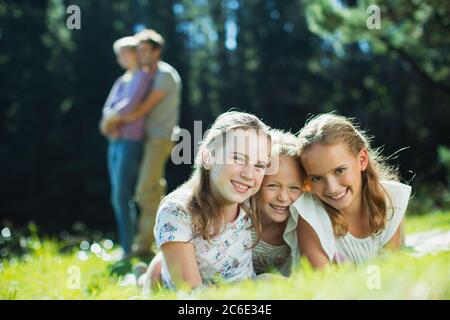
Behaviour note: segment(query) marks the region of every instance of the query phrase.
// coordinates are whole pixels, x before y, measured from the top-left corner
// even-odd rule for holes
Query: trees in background
[[[0,1],[0,75],[1,101],[0,156],[3,169],[1,216],[22,224],[30,219],[67,226],[80,219],[95,227],[106,228],[114,222],[108,199],[109,187],[106,170],[106,145],[97,128],[102,106],[113,81],[121,73],[112,51],[112,43],[119,37],[131,34],[143,26],[154,28],[166,37],[168,44],[163,58],[176,67],[183,79],[182,127],[193,130],[193,120],[202,120],[204,130],[218,114],[233,107],[255,113],[272,126],[298,131],[309,115],[335,110],[342,114],[355,117],[375,136],[374,146],[383,146],[387,155],[407,146],[392,163],[400,163],[404,179],[411,179],[414,186],[435,185],[448,186],[448,138],[447,123],[450,116],[450,37],[450,6],[444,1],[338,1],[224,0],[220,1],[188,0],[99,1],[25,0],[20,2]],[[191,167],[168,164],[169,187],[173,188],[188,177]],[[81,30],[66,29],[67,8],[72,3],[81,8]],[[381,29],[368,29],[366,24],[369,4],[378,4],[381,15]]]

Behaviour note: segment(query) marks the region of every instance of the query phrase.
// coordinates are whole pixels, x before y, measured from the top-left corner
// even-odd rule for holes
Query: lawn
[[[198,290],[193,293],[160,291],[149,297],[141,297],[141,290],[135,286],[121,286],[124,277],[110,273],[112,249],[108,250],[102,247],[102,242],[90,245],[90,250],[74,250],[68,253],[60,254],[61,244],[56,241],[40,239],[36,237],[29,243],[29,253],[15,258],[3,259],[0,265],[0,299],[175,299],[179,298],[210,299],[450,299],[450,251],[443,251],[432,254],[415,255],[410,247],[398,253],[384,253],[376,259],[358,267],[350,265],[340,266],[332,266],[322,271],[315,271],[303,260],[291,277],[280,281],[278,278],[253,281],[248,280],[237,284],[223,284],[206,289]],[[406,234],[430,231],[431,230],[450,231],[450,212],[436,212],[425,215],[408,217],[406,221]]]

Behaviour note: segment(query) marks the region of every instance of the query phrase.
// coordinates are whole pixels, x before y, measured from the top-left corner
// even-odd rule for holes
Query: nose
[[[282,203],[288,202],[289,200],[289,196],[287,190],[286,191],[283,187],[283,189],[281,189],[277,196],[277,200],[281,202]]]
[[[244,166],[241,172],[241,176],[246,179],[248,180],[252,180],[254,178],[254,174],[252,166],[249,164],[248,164]]]
[[[338,185],[337,180],[332,177],[331,177],[326,180],[326,193],[330,194],[334,194],[334,193],[338,192]]]

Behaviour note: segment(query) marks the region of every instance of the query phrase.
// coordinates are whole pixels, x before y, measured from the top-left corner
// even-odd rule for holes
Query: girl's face
[[[225,205],[242,203],[259,191],[263,179],[269,162],[271,146],[267,136],[252,129],[247,130],[237,129],[228,132],[223,143],[221,143],[214,148],[214,154],[210,155],[204,162],[205,168],[209,170],[209,174],[212,192],[219,202]]]
[[[119,52],[117,56],[117,61],[118,63],[123,69],[128,70],[132,69],[138,65],[138,59],[136,51],[133,49],[125,47],[124,47],[119,50]]]
[[[368,163],[368,153],[367,149],[363,149],[356,155],[350,152],[349,148],[343,144],[337,144],[327,145],[318,143],[314,145],[309,151],[303,154],[301,158],[302,164],[307,174],[306,178],[312,192],[318,196],[323,201],[338,210],[345,212],[353,212],[361,210],[362,180],[362,171],[366,170]]]
[[[262,218],[267,219],[273,222],[281,223],[287,220],[289,213],[289,206],[301,195],[302,179],[299,163],[293,157],[285,156],[281,156],[279,159],[280,162],[276,174],[272,175],[266,175],[262,183],[261,189],[259,193]]]

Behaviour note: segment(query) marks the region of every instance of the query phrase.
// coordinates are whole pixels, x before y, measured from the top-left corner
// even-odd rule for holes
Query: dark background
[[[181,127],[192,130],[194,120],[202,120],[204,131],[217,115],[233,107],[256,114],[271,126],[297,132],[309,116],[333,110],[356,119],[375,137],[373,146],[384,146],[384,154],[388,155],[409,146],[390,161],[400,166],[403,179],[413,184],[415,195],[411,210],[418,213],[449,205],[450,136],[448,132],[450,112],[450,4],[446,1],[345,1],[217,0],[63,1],[0,1],[0,146],[1,180],[0,224],[23,225],[32,220],[45,230],[57,230],[70,227],[75,221],[82,221],[92,229],[115,230],[113,214],[109,202],[109,185],[106,167],[106,140],[97,132],[101,109],[114,80],[121,74],[112,50],[112,43],[119,37],[130,35],[144,26],[155,29],[166,38],[167,44],[163,59],[179,70],[183,83]],[[188,178],[192,166],[167,164],[167,173],[170,190]],[[376,3],[381,9],[381,30],[369,30],[366,25],[368,5]],[[68,30],[66,7],[73,3],[81,8],[81,30]]]

